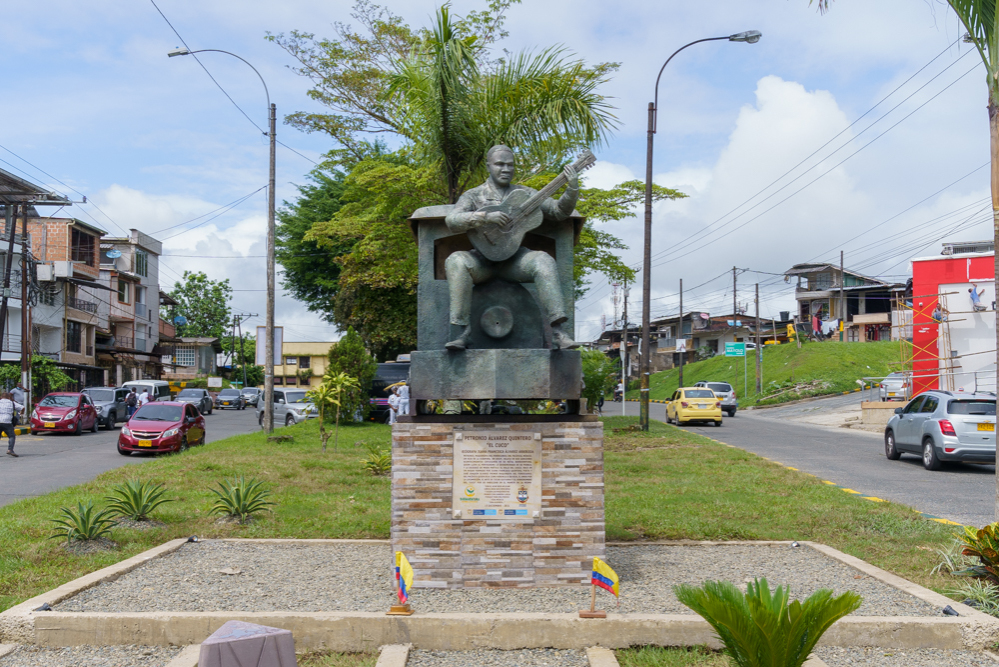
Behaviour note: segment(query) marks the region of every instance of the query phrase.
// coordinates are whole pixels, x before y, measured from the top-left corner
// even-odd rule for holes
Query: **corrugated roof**
[[[13,203],[28,202],[36,204],[61,205],[71,205],[71,201],[67,198],[24,179],[0,168],[0,201],[7,203]]]

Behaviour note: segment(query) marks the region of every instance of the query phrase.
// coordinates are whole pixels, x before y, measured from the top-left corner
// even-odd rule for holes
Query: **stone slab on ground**
[[[589,667],[589,662],[584,650],[534,649],[507,651],[491,649],[469,651],[437,651],[415,650],[410,651],[406,667]]]
[[[239,543],[206,539],[156,558],[112,581],[101,583],[55,605],[57,611],[89,612],[270,611],[350,611],[385,612],[393,601],[391,576],[392,554],[387,544],[340,543],[319,545]],[[613,598],[601,592],[597,604],[608,611],[625,614],[694,613],[677,601],[670,588],[675,583],[699,584],[708,579],[725,579],[741,584],[755,576],[765,576],[774,585],[788,583],[793,596],[802,599],[820,587],[854,591],[865,598],[857,616],[941,616],[941,609],[829,557],[808,546],[796,548],[781,544],[765,546],[687,546],[665,545],[608,546],[606,559],[621,577],[621,608],[615,607]],[[411,593],[411,603],[418,613],[546,612],[571,613],[589,605],[589,587],[549,587],[526,589],[463,589],[447,590],[418,588]],[[219,571],[237,566],[242,574],[228,576]]]
[[[998,663],[986,653],[957,650],[925,649],[888,649],[873,647],[839,647],[819,646],[815,652],[828,667],[997,667]]]
[[[170,661],[182,651],[183,647],[177,646],[143,646],[129,645],[107,646],[80,646],[51,648],[28,645],[20,645],[13,651],[0,659],[0,667],[166,667]]]

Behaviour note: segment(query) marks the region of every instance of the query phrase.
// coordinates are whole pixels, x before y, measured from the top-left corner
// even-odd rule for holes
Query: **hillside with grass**
[[[763,382],[761,395],[755,393],[755,351],[749,350],[745,359],[745,376],[743,358],[719,356],[684,365],[684,385],[690,386],[699,381],[721,381],[730,383],[735,389],[741,406],[775,404],[812,396],[840,393],[858,388],[857,380],[864,377],[883,376],[900,368],[900,343],[893,341],[858,343],[829,341],[820,343],[805,343],[800,350],[795,344],[764,346],[762,357]],[[652,374],[650,381],[650,398],[666,400],[678,388],[678,368]],[[628,399],[639,399],[636,388],[627,393]]]

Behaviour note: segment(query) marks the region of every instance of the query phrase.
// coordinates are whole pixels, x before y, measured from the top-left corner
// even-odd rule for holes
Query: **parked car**
[[[232,408],[239,410],[245,409],[246,402],[240,390],[233,388],[229,388],[218,391],[217,406],[219,409]]]
[[[666,418],[668,423],[672,422],[678,426],[691,422],[710,422],[718,426],[722,426],[722,411],[721,402],[711,389],[699,387],[678,388],[674,393],[666,406]]]
[[[303,422],[307,419],[318,418],[318,412],[312,402],[306,399],[306,390],[280,390],[274,389],[274,400],[275,404],[273,412],[274,424],[287,426]],[[256,411],[259,425],[264,426],[264,412],[267,404],[262,396]]]
[[[884,401],[899,400],[904,401],[909,399],[910,384],[909,379],[905,373],[899,372],[895,372],[890,374],[883,379],[879,386],[880,401]]]
[[[171,400],[171,390],[167,381],[159,380],[137,380],[123,383],[123,387],[127,389],[135,387],[137,394],[141,394],[144,387],[148,390],[150,401],[167,401]]]
[[[701,387],[711,389],[721,400],[721,409],[730,417],[734,417],[737,411],[738,406],[736,393],[733,386],[726,382],[719,382],[704,381],[695,383],[694,387]]]
[[[995,425],[996,421],[996,397],[991,394],[954,394],[948,391],[933,390],[919,395],[903,407],[896,408],[886,427],[884,440],[885,454],[889,460],[898,460],[904,452],[920,455],[926,470],[938,470],[944,461],[957,461],[973,463],[995,463],[996,457]]]
[[[255,387],[246,387],[241,390],[241,392],[247,405],[251,405],[256,409],[263,391]]]
[[[125,388],[103,387],[84,388],[83,393],[89,396],[98,414],[98,421],[109,430],[113,429],[119,421],[127,421],[127,414],[126,400],[129,390]]]
[[[150,403],[140,407],[122,428],[118,437],[117,449],[119,453],[126,456],[134,452],[177,452],[182,451],[193,445],[201,445],[205,443],[206,430],[205,419],[193,403],[175,401]]]
[[[214,406],[214,402],[208,390],[197,388],[185,388],[180,391],[176,397],[175,402],[189,403],[195,405],[201,414],[207,415],[211,414]]]
[[[42,432],[56,432],[71,433],[78,435],[84,430],[98,431],[98,417],[97,412],[91,400],[86,394],[79,392],[54,392],[47,395],[37,404],[30,417],[30,428],[32,436]]]

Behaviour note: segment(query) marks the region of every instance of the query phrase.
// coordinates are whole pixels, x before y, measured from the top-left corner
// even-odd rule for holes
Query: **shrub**
[[[362,467],[373,475],[379,476],[390,474],[392,465],[391,454],[389,450],[381,450],[373,445],[366,445],[368,453],[368,457],[361,460]]]
[[[981,564],[953,574],[970,575],[986,578],[993,583],[999,583],[999,521],[978,530],[970,526],[965,526],[963,535],[959,535],[964,547],[962,551],[963,555],[978,558]]]
[[[252,515],[262,511],[269,511],[268,506],[276,504],[265,499],[272,493],[262,486],[262,482],[252,479],[248,481],[241,476],[234,478],[230,481],[226,480],[218,482],[219,489],[210,489],[216,496],[215,503],[209,511],[210,514],[223,514],[230,517],[238,518],[240,523],[245,523]]]
[[[746,594],[729,582],[705,582],[703,587],[680,585],[673,588],[678,600],[703,617],[715,630],[732,660],[739,667],[801,667],[822,635],[835,621],[857,609],[863,599],[851,591],[834,598],[830,589],[817,590],[803,603],[797,600],[789,604],[789,589],[779,586],[772,594],[766,579],[759,579],[748,585]]]
[[[960,586],[948,592],[961,599],[963,603],[967,604],[993,616],[999,616],[999,587],[989,582],[978,579],[965,580]]]
[[[50,520],[59,526],[51,538],[66,538],[67,542],[94,540],[110,535],[112,526],[114,522],[112,510],[106,509],[96,511],[93,502],[83,503],[79,501],[76,508],[64,507],[60,509],[60,517]]]
[[[362,422],[366,420],[370,409],[369,394],[378,367],[376,361],[368,354],[361,336],[349,326],[343,337],[331,347],[328,356],[327,376],[334,376],[340,372],[355,379],[357,383],[355,387],[344,387],[338,419],[342,423]]]
[[[163,497],[166,489],[161,485],[137,480],[130,480],[112,489],[112,495],[105,498],[109,502],[108,509],[114,514],[135,521],[141,521],[148,520],[149,514],[159,506],[172,500]]]

